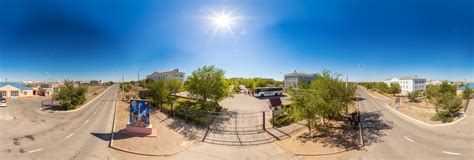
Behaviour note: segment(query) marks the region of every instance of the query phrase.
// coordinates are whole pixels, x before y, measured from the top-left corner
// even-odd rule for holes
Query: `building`
[[[19,98],[32,97],[33,95],[33,90],[30,88],[21,84],[16,83],[12,82],[0,82],[0,95],[1,97],[12,98]]]
[[[440,80],[429,80],[429,82],[428,80],[426,84],[429,85],[439,85],[443,83],[445,81]],[[452,84],[452,82],[448,81],[446,81],[448,84]]]
[[[174,79],[176,79],[182,82],[184,82],[184,77],[185,73],[183,72],[179,72],[179,70],[177,69],[173,69],[175,70],[160,72],[155,72],[150,75],[147,76],[147,79],[156,80]]]
[[[102,84],[102,80],[91,80],[90,83],[92,85],[101,85]]]
[[[457,95],[462,95],[465,90],[469,88],[469,89],[473,90],[474,88],[474,83],[469,83],[471,84],[467,84],[457,88],[457,92],[456,90]],[[472,96],[474,96],[473,94]]]
[[[412,76],[409,76],[405,77],[395,77],[388,79],[384,81],[389,87],[391,83],[398,83],[400,86],[402,95],[407,95],[407,94],[417,90],[422,90],[422,91],[426,90],[426,79],[415,76],[411,77]]]
[[[41,84],[38,90],[37,95],[44,96],[49,96],[55,93],[58,93],[60,91],[60,87],[63,85],[60,84],[55,83],[51,84]]]
[[[284,87],[288,87],[297,85],[300,81],[307,82],[307,83],[311,82],[314,78],[314,74],[312,74],[301,72],[297,72],[296,69],[293,73],[285,74],[284,77]]]

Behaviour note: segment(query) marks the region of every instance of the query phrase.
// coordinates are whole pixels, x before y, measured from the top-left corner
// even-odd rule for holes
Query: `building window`
[[[27,94],[26,90],[24,93],[23,91],[23,95],[26,96]]]
[[[11,96],[13,97],[17,97],[18,95],[18,91],[11,91]]]
[[[0,96],[2,97],[6,97],[6,91],[0,91]]]

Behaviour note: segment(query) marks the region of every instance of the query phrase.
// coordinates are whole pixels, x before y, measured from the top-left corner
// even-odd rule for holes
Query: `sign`
[[[140,127],[148,127],[150,124],[150,102],[147,100],[131,100],[130,103],[130,124],[131,126]]]

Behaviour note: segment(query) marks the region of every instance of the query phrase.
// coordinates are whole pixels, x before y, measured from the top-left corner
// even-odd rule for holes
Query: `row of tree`
[[[358,84],[365,87],[366,89],[373,90],[383,93],[391,94],[395,96],[395,95],[400,93],[401,92],[401,88],[399,84],[394,82],[390,83],[390,85],[385,84],[387,83],[381,82],[359,82]]]
[[[447,83],[446,81],[439,85],[428,85],[425,92],[425,96],[430,102],[430,103],[434,104],[436,112],[436,115],[432,117],[432,119],[437,121],[448,122],[452,121],[455,115],[462,107],[462,102],[461,98],[457,96],[456,91],[456,87]]]
[[[82,86],[79,86],[75,87],[72,81],[66,81],[68,80],[64,81],[64,86],[61,87],[59,93],[54,95],[54,99],[58,101],[60,101],[60,105],[61,109],[66,110],[70,110],[75,109],[75,107],[83,104],[86,100],[86,96],[87,88]]]
[[[292,106],[294,110],[294,116],[298,119],[304,119],[308,121],[307,126],[310,131],[312,127],[317,127],[322,126],[325,128],[329,127],[330,121],[335,120],[343,116],[346,106],[351,103],[355,95],[356,85],[352,83],[347,84],[341,79],[339,74],[334,74],[328,70],[324,70],[320,73],[316,74],[317,78],[306,85],[299,85],[291,87],[287,91],[291,97]]]

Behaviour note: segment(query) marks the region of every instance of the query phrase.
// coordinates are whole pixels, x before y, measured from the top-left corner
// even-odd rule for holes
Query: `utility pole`
[[[345,91],[347,97],[348,95],[347,96],[348,91],[348,75],[346,75],[346,76]],[[345,111],[347,115],[348,113],[348,103],[346,102],[345,107]]]
[[[124,83],[123,85],[124,81],[124,76],[122,75],[121,85],[122,87],[122,92],[121,96],[122,102],[124,100],[123,96],[124,92]]]
[[[140,68],[137,75],[138,75],[137,84],[139,86],[140,86],[139,82],[140,84],[140,72],[144,69],[142,68],[144,67]]]

